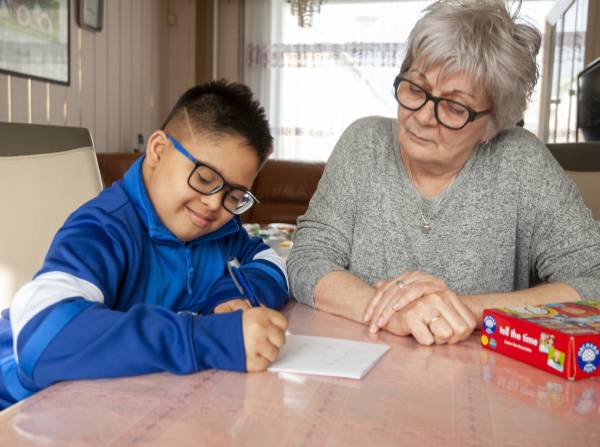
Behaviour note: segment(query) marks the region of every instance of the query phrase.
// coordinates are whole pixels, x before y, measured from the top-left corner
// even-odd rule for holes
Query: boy
[[[138,160],[118,182],[72,214],[55,237],[39,273],[16,293],[9,313],[5,311],[0,322],[0,410],[57,381],[114,377],[164,371],[184,374],[210,368],[261,372],[275,359],[284,341],[287,322],[283,314],[267,308],[280,309],[289,301],[285,263],[259,239],[250,239],[241,225],[239,216],[257,201],[248,190],[271,151],[272,141],[265,113],[246,86],[218,81],[191,88],[180,98],[161,129],[150,135],[145,156]],[[236,256],[261,305],[251,308],[227,272],[227,260]]]

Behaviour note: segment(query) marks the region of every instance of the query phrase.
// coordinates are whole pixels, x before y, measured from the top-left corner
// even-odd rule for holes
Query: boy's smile
[[[209,217],[200,212],[197,212],[190,208],[191,207],[186,206],[186,210],[190,213],[190,219],[199,227],[203,228],[208,226],[217,218],[213,217]]]
[[[259,169],[259,159],[254,150],[238,135],[224,134],[207,136],[198,133],[190,138],[178,140],[173,135],[170,139],[164,131],[156,131],[149,139],[146,155],[142,168],[143,179],[151,201],[162,223],[179,239],[185,243],[220,229],[234,215],[223,207],[223,196],[230,191],[229,184],[244,189],[250,189]],[[225,188],[209,195],[201,194],[190,186],[191,173],[195,166],[193,161],[176,148],[176,144],[199,162],[208,166],[228,184]],[[204,173],[198,181],[209,181]]]

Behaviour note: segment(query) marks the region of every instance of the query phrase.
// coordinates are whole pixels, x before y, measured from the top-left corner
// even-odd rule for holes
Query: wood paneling
[[[119,27],[120,25],[119,36],[120,77],[118,82],[119,88],[119,101],[118,106],[120,111],[119,129],[120,129],[118,145],[116,147],[127,149],[133,148],[135,133],[132,132],[131,118],[132,86],[132,48],[132,2],[130,0],[120,2]]]
[[[83,32],[76,24],[74,11],[77,9],[75,4],[71,4],[70,23],[70,87],[65,89],[65,94],[63,116],[65,125],[72,126],[81,126],[81,91],[80,93],[81,80],[79,75],[82,63],[81,59],[80,50],[82,36],[81,33]]]
[[[0,74],[0,120],[4,121],[81,126],[90,128],[97,152],[129,151],[137,144],[137,134],[142,133],[146,142],[150,133],[159,127],[177,96],[195,82],[195,38],[196,0],[105,0],[103,31],[97,32],[84,31],[76,24],[77,1],[71,0],[70,16],[70,85],[66,86],[14,76]],[[176,18],[175,24],[167,24],[167,10],[171,10]]]
[[[213,23],[214,7],[214,0],[197,0],[196,7],[196,22],[197,26],[196,41],[196,83],[201,83],[213,79],[213,69],[212,65],[213,53],[213,37],[214,27]]]
[[[148,9],[148,34],[144,34],[149,38],[144,40],[144,52],[147,56],[148,65],[148,69],[143,72],[148,84],[147,94],[144,98],[144,117],[148,119],[144,124],[144,133],[145,141],[147,141],[149,135],[160,126],[165,115],[160,105],[160,79],[165,77],[154,76],[155,73],[164,72],[163,65],[170,63],[163,60],[160,51],[162,39],[160,33],[165,31],[161,27],[165,18],[159,4]],[[144,8],[146,8],[146,0],[143,0],[144,4]]]
[[[4,74],[0,74],[0,121],[9,121],[9,107],[10,95],[9,84],[11,81],[10,76]]]
[[[95,89],[96,75],[96,54],[95,33],[79,30],[81,35],[81,47],[78,58],[81,62],[80,73],[77,74],[80,79],[80,93],[81,97],[80,110],[80,125],[90,129],[95,129],[96,103]]]
[[[47,94],[48,83],[29,80],[31,87],[31,107],[30,112],[31,122],[34,123],[46,124],[48,122],[47,111]]]
[[[19,77],[12,76],[11,85],[11,110],[12,122],[20,122],[24,123],[28,122],[28,104],[27,83],[27,79]]]
[[[91,33],[86,31],[85,34],[89,34],[93,39],[94,53],[94,72],[93,95],[94,125],[93,137],[96,150],[100,152],[109,152],[108,137],[109,131],[108,116],[109,118],[108,85],[108,74],[111,69],[116,69],[113,65],[109,64],[108,51],[108,44],[107,11],[108,5],[113,2],[105,2],[103,29],[101,33]]]
[[[50,83],[49,92],[49,102],[50,118],[49,123],[55,125],[66,125],[67,120],[66,115],[68,112],[66,97],[66,95],[68,88],[60,85]],[[34,98],[34,101],[38,101],[40,98]]]
[[[109,130],[108,137],[108,151],[113,152],[121,150],[120,143],[121,126],[120,107],[120,98],[121,88],[120,83],[122,66],[120,58],[121,46],[127,44],[125,41],[121,41],[120,14],[120,2],[105,2],[105,25],[108,38],[108,53],[107,57],[108,73],[107,72],[108,86],[107,96],[108,102],[108,126]]]
[[[134,139],[134,144],[137,144],[137,134],[143,134],[142,114],[146,109],[142,103],[142,79],[146,76],[143,72],[142,59],[142,33],[143,29],[142,26],[143,14],[142,7],[146,0],[132,0],[132,9],[131,22],[131,91],[130,103],[131,125],[131,129],[136,132],[132,135]]]

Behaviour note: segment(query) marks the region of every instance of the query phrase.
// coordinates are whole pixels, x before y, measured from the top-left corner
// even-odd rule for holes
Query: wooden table
[[[427,446],[581,446],[600,447],[600,379],[571,382],[481,348],[477,336],[457,346],[421,347],[411,339],[379,334],[375,340],[391,345],[391,349],[362,381],[273,373],[243,374],[210,370],[189,376],[158,374],[122,379],[85,381],[57,384],[0,413],[0,446],[198,446],[202,445],[297,446]],[[364,340],[374,340],[361,325],[295,304],[288,308],[291,332]]]

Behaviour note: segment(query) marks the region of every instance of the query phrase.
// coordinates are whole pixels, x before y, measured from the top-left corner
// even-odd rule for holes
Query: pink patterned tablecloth
[[[208,445],[237,446],[429,446],[570,446],[600,446],[600,379],[591,379],[572,383],[506,357],[481,349],[476,335],[460,345],[428,347],[419,346],[410,338],[399,338],[384,333],[371,337],[364,326],[293,303],[287,310],[291,333],[337,337],[386,343],[392,347],[362,381],[274,373],[242,374],[212,370],[188,376],[158,374],[122,379],[85,381],[57,384],[0,413],[0,446],[193,446]]]

